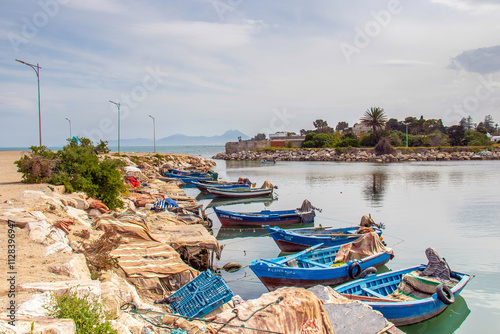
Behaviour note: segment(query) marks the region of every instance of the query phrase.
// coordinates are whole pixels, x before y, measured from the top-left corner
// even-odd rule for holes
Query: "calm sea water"
[[[225,151],[224,145],[198,145],[160,146],[156,145],[156,152],[161,153],[182,153],[189,154],[206,158],[210,158],[216,154]],[[148,152],[152,153],[154,150],[154,146],[121,146],[120,149],[121,152]],[[29,151],[29,147],[0,147],[0,151]],[[108,146],[112,152],[117,152],[117,146]],[[52,146],[48,149],[54,150],[58,150],[63,147]]]
[[[423,162],[388,164],[309,162],[279,162],[275,165],[263,165],[259,162],[217,161],[216,170],[222,178],[230,181],[242,176],[249,178],[259,186],[267,179],[277,186],[277,200],[225,205],[226,209],[237,211],[259,211],[265,208],[273,210],[298,208],[305,198],[324,211],[317,214],[315,225],[342,227],[359,224],[362,215],[370,213],[376,222],[383,222],[386,226],[383,236],[388,245],[394,249],[395,257],[381,270],[395,270],[427,262],[424,252],[427,247],[433,247],[446,259],[453,270],[475,275],[455,303],[439,316],[423,323],[400,328],[408,333],[500,333],[500,218],[500,161],[438,162]],[[277,257],[281,252],[267,232],[259,228],[222,228],[211,208],[207,210],[214,222],[214,233],[224,248],[219,266],[233,260],[245,266],[255,259]],[[224,278],[233,291],[244,299],[256,298],[268,291],[248,267],[234,273],[223,273]],[[186,193],[196,197],[201,204],[210,205],[211,199],[199,196],[197,188],[187,188]]]

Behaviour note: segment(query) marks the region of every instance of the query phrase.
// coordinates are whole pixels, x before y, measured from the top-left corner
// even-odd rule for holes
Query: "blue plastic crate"
[[[221,305],[231,300],[234,294],[221,277],[212,274],[210,270],[207,270],[185,285],[169,297],[170,300],[174,300],[170,303],[170,307],[173,312],[187,317],[200,318],[217,308]]]

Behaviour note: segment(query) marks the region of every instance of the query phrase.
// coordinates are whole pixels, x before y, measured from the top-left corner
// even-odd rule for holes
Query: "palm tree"
[[[384,127],[387,120],[385,113],[383,108],[376,107],[372,107],[364,113],[363,117],[360,119],[361,123],[362,124],[367,125],[372,127],[372,130],[374,137],[378,137],[378,130],[383,128]]]

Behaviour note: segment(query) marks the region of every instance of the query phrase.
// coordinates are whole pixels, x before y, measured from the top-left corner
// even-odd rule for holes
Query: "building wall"
[[[251,151],[268,147],[270,147],[270,141],[268,140],[258,141],[250,140],[246,140],[248,141],[232,142],[227,142],[225,145],[225,150],[227,154],[238,153],[236,152],[247,151]]]

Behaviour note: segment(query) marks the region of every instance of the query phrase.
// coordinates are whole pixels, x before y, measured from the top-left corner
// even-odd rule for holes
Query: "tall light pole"
[[[69,136],[70,140],[72,138],[71,125],[71,120],[68,118],[65,119],[69,122],[69,126],[70,138]]]
[[[408,147],[408,125],[409,124],[405,123],[406,127],[406,147]]]
[[[154,117],[151,115],[149,115],[150,119],[151,117],[153,121],[154,142],[154,153],[156,153],[156,147],[155,132],[155,117]]]
[[[39,71],[41,68],[38,63],[36,65],[32,64],[16,59],[15,58],[16,61],[31,67],[35,72],[37,77],[38,89],[38,102],[39,122],[39,145],[42,146],[42,140],[41,121],[41,117],[40,98],[40,86],[39,75]]]
[[[118,109],[118,154],[120,154],[120,103],[109,100],[109,102],[110,102],[116,105]]]

